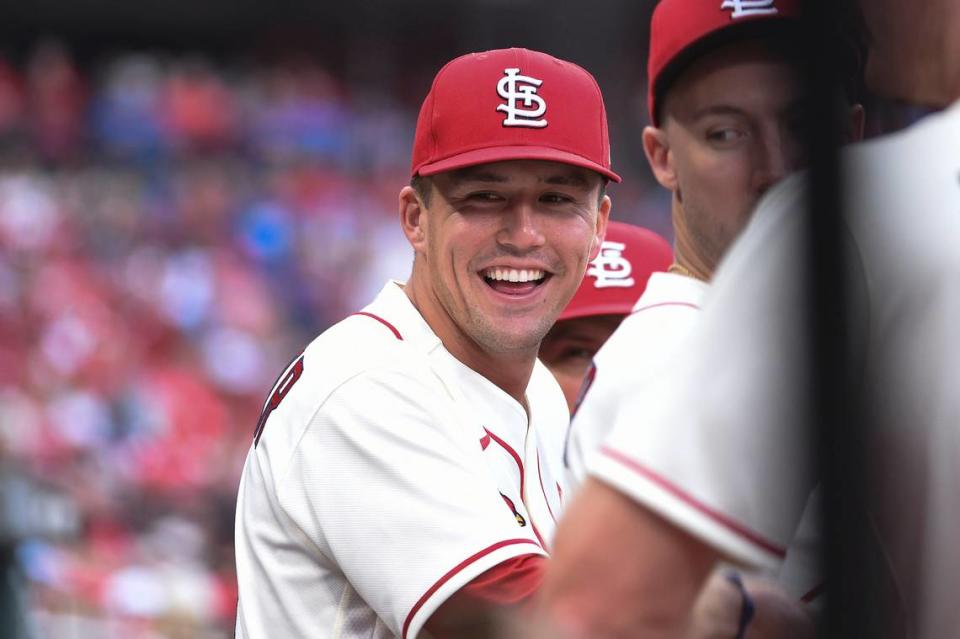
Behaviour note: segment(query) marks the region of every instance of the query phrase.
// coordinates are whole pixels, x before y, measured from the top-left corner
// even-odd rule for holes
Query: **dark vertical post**
[[[838,153],[845,123],[838,71],[844,51],[841,44],[842,10],[837,0],[805,0],[806,35],[803,47],[807,101],[806,126],[810,164],[810,189],[807,242],[808,325],[811,357],[808,379],[814,421],[811,432],[823,493],[823,557],[826,604],[820,627],[822,638],[889,637],[881,602],[882,579],[878,579],[878,547],[867,518],[866,430],[851,358],[851,330],[861,329],[850,324],[851,313],[846,261],[842,215],[843,187]]]

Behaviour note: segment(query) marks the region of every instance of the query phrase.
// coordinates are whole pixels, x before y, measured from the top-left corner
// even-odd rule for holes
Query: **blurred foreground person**
[[[699,320],[676,363],[636,399],[657,402],[640,429],[616,426],[589,468],[591,479],[569,508],[558,533],[553,574],[545,589],[552,621],[566,637],[683,637],[696,593],[718,559],[727,558],[759,567],[776,565],[797,524],[812,487],[812,474],[805,466],[810,429],[804,369],[807,364],[803,274],[806,205],[803,179],[786,181],[769,193],[717,272]],[[860,364],[869,431],[871,488],[868,508],[900,599],[899,605],[875,611],[887,634],[931,639],[957,636],[960,615],[955,596],[960,589],[960,499],[960,394],[960,339],[960,77],[960,3],[950,0],[911,3],[871,0],[860,3],[871,38],[866,81],[877,91],[899,99],[946,108],[906,130],[847,150],[841,157],[846,188],[843,223],[852,336],[851,358]],[[606,576],[581,589],[585,574]],[[607,537],[630,540],[611,549]]]

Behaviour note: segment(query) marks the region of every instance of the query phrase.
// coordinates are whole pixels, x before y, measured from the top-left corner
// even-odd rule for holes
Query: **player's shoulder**
[[[943,112],[931,114],[903,130],[851,146],[844,154],[845,180],[853,187],[850,191],[853,199],[849,204],[871,209],[868,217],[875,218],[876,212],[893,211],[896,218],[902,218],[903,207],[922,206],[923,216],[917,216],[919,223],[946,208],[948,213],[939,217],[956,220],[956,204],[960,198],[957,177],[960,172],[960,145],[945,143],[960,138],[960,101]]]
[[[390,320],[379,315],[365,311],[360,311],[344,318],[328,328],[314,339],[305,350],[305,355],[323,368],[348,376],[364,370],[388,365],[410,355],[412,350],[400,331]]]
[[[265,405],[262,418],[264,435],[259,447],[283,452],[275,458],[284,459],[298,446],[304,432],[319,420],[349,427],[365,419],[377,419],[399,401],[407,402],[415,398],[424,409],[441,405],[445,399],[443,381],[433,366],[423,342],[403,333],[404,322],[397,319],[395,324],[382,314],[363,312],[348,316],[319,334],[279,377]],[[332,411],[343,411],[343,406],[349,406],[350,424],[343,424],[329,417]]]
[[[871,167],[873,176],[884,177],[886,167],[903,167],[909,173],[926,175],[936,171],[940,160],[949,165],[954,164],[960,156],[960,151],[955,144],[945,144],[944,140],[955,140],[960,134],[960,101],[944,110],[921,117],[913,124],[895,132],[875,137],[847,147],[844,152],[847,160],[857,166]],[[901,179],[894,179],[891,186],[901,186]]]
[[[697,319],[702,302],[709,288],[708,284],[690,277],[672,273],[653,273],[646,289],[629,314],[601,349],[598,355],[601,359],[617,359],[626,358],[636,361],[636,353],[656,351],[674,342],[676,337],[685,335],[689,328]]]
[[[643,293],[636,303],[627,318],[633,323],[648,321],[661,321],[674,316],[683,315],[697,311],[709,287],[707,283],[688,276],[667,272],[658,272],[652,274]]]
[[[439,340],[397,282],[389,282],[372,302],[362,309],[349,315],[320,334],[307,348],[307,356],[326,369],[339,372],[339,376],[351,376],[363,371],[407,363],[412,366],[425,359],[425,355],[439,344]]]
[[[304,351],[305,367],[315,372],[314,389],[321,396],[354,378],[398,378],[422,379],[430,377],[432,368],[428,354],[430,349],[424,346],[424,337],[434,337],[431,332],[429,336],[411,334],[401,320],[368,306],[365,310],[349,315],[317,336]]]

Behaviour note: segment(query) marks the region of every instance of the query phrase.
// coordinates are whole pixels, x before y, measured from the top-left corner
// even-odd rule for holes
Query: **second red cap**
[[[756,36],[784,26],[794,26],[799,24],[801,0],[660,0],[654,11],[651,21],[648,66],[648,104],[652,122],[659,124],[658,108],[666,87],[688,63],[722,43]]]
[[[540,52],[517,48],[467,54],[451,61],[439,71],[421,108],[416,129],[412,158],[412,175],[429,175],[478,164],[507,160],[550,160],[590,169],[616,182],[621,178],[612,171],[606,113],[600,89],[592,75],[581,67]]]

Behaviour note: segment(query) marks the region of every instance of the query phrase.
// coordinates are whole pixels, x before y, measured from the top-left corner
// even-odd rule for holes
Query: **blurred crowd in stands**
[[[276,376],[316,333],[365,304],[389,277],[406,278],[412,256],[396,222],[396,193],[408,179],[410,143],[419,103],[378,86],[352,87],[310,58],[269,64],[215,62],[198,55],[128,52],[81,66],[61,44],[43,41],[18,63],[0,56],[0,461],[33,474],[72,497],[82,513],[82,532],[74,539],[23,539],[15,554],[29,582],[26,601],[39,637],[97,638],[231,637],[237,593],[233,568],[233,511],[239,473],[262,404]],[[648,183],[614,189],[615,217],[669,232],[668,200]]]

